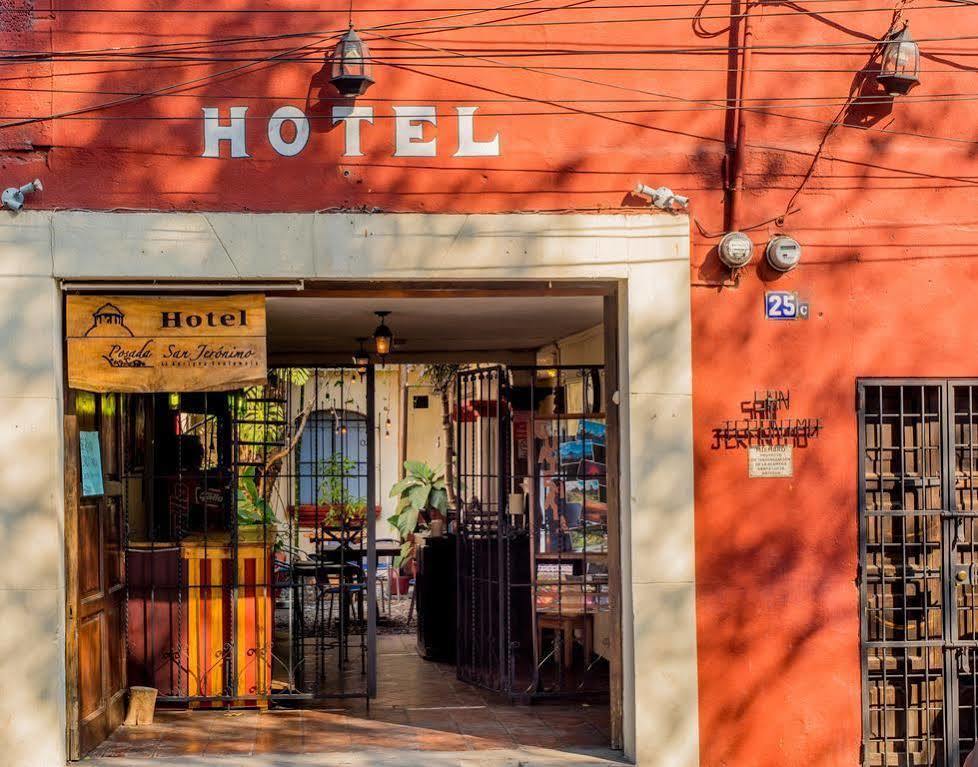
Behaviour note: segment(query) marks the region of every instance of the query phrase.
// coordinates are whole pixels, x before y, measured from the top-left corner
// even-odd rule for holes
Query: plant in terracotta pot
[[[448,496],[444,472],[440,468],[433,469],[423,462],[404,461],[405,476],[391,488],[390,497],[399,499],[395,513],[387,519],[399,532],[401,543],[400,555],[395,559],[395,567],[401,568],[414,560],[416,548],[415,533],[427,529],[432,522],[438,520],[443,524],[448,504]]]
[[[357,464],[343,455],[334,453],[326,460],[319,463],[318,473],[321,477],[317,497],[318,505],[327,507],[322,521],[325,526],[331,528],[339,528],[344,526],[352,528],[364,527],[366,523],[366,501],[362,496],[356,495],[350,485],[358,485]]]

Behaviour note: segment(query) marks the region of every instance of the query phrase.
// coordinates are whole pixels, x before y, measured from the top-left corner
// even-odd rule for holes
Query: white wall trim
[[[626,752],[643,765],[694,767],[698,762],[698,740],[693,535],[691,340],[689,293],[689,218],[681,214],[542,215],[119,213],[26,211],[16,216],[0,212],[0,299],[15,318],[0,346],[0,395],[14,403],[5,449],[13,456],[34,455],[55,462],[47,491],[12,473],[5,491],[10,512],[31,529],[62,528],[63,505],[49,494],[61,492],[61,332],[57,280],[468,280],[613,280],[622,285],[620,328],[623,520],[623,610]],[[0,729],[0,750],[14,767],[50,766],[50,753],[64,753],[64,713],[53,717],[43,699],[64,685],[63,612],[51,636],[24,636],[15,622],[0,614],[0,677],[18,678],[16,653],[2,651],[15,625],[18,645],[51,646],[47,675],[18,695],[16,709],[0,705],[0,717],[10,725]],[[33,582],[50,581],[64,603],[63,567],[55,556],[26,565]],[[0,595],[16,590],[20,603],[28,604],[29,590],[12,569],[0,567]],[[54,401],[47,417],[24,404],[38,395]],[[13,548],[7,527],[0,526],[0,549],[10,552]],[[46,379],[41,388],[27,373]],[[52,340],[41,342],[40,329]]]

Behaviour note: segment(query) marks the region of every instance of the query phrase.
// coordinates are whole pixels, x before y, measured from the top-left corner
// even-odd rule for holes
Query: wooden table
[[[562,638],[562,664],[565,669],[573,665],[573,651],[574,633],[575,629],[582,629],[584,636],[585,661],[590,662],[593,646],[593,633],[591,615],[583,613],[565,614],[538,612],[537,620],[538,646],[543,647],[543,631],[549,629],[561,634]]]

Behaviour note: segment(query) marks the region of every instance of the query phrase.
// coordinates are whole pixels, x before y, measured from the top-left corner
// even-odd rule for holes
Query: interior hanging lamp
[[[351,0],[350,6],[349,27],[334,49],[331,55],[331,74],[330,82],[344,97],[355,97],[363,94],[374,82],[372,76],[372,66],[369,59],[369,48],[357,33],[353,25]]]
[[[374,313],[379,317],[380,323],[373,334],[376,353],[382,358],[389,354],[393,341],[393,334],[389,327],[385,324],[385,318],[392,312],[388,311],[375,311]]]
[[[909,24],[905,24],[900,30],[891,30],[883,47],[880,68],[877,78],[890,96],[906,95],[913,87],[919,84],[919,47],[910,34]]]
[[[364,337],[358,337],[356,340],[359,346],[358,351],[353,356],[353,362],[361,375],[366,372],[366,368],[370,365],[370,357],[364,348],[364,344],[368,339]]]

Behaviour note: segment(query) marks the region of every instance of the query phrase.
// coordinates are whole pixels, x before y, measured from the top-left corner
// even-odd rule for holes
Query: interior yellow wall
[[[409,374],[406,390],[406,398],[405,421],[406,425],[405,460],[419,461],[424,462],[433,467],[445,467],[445,453],[442,404],[440,397],[431,387],[421,382],[417,370]],[[416,409],[413,404],[415,396],[428,395],[429,405],[427,409]]]
[[[537,353],[537,364],[544,365],[560,364],[565,365],[582,365],[591,364],[600,365],[604,363],[604,348],[603,325],[599,325],[592,328],[558,340],[553,344],[543,348]]]

